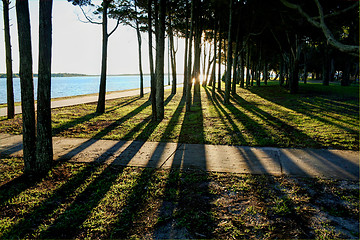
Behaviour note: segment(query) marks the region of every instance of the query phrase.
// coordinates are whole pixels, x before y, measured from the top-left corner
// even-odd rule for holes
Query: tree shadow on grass
[[[219,101],[216,93],[215,92],[214,99],[211,94],[207,88],[205,88],[206,94],[207,94],[207,98],[210,100],[214,107],[216,111],[218,116],[223,124],[226,128],[227,129],[227,133],[231,138],[231,142],[235,142],[242,145],[247,145],[247,142],[241,133],[240,129],[238,127],[230,116],[224,109],[221,105]],[[221,116],[224,115],[227,121]],[[231,128],[230,129],[229,122],[231,126]]]
[[[5,231],[3,233],[2,238],[23,238],[33,232],[36,228],[42,224],[44,220],[44,216],[51,216],[60,205],[68,203],[72,201],[72,196],[77,189],[95,172],[100,168],[100,165],[89,164],[85,168],[78,172],[52,193],[51,193],[47,199],[41,202],[34,208],[29,212],[22,215],[22,219],[14,225]],[[3,212],[4,215],[1,217],[6,217],[6,212]]]
[[[76,126],[77,125],[88,121],[98,116],[99,116],[99,114],[95,112],[94,112],[78,118],[77,118],[71,121],[69,121],[65,123],[53,128],[52,130],[53,132],[53,136],[59,134],[64,131],[71,128]],[[107,108],[105,113],[109,113],[113,112],[119,108],[126,106],[140,99],[139,97],[134,97],[136,98],[130,99],[110,108]],[[146,108],[146,106],[143,107]]]
[[[240,110],[235,106],[231,104],[223,106],[234,115],[234,118],[241,122],[245,126],[246,130],[256,141],[256,145],[263,146],[269,146],[288,147],[295,143],[299,142],[299,140],[306,141],[307,145],[316,148],[322,147],[322,144],[314,140],[309,136],[282,120],[281,120],[262,110],[255,105],[247,101],[239,95],[234,95],[236,96],[231,96],[231,100],[235,101],[238,104],[243,108],[258,117],[264,121],[278,132],[278,134],[287,134],[282,136],[282,142],[276,142],[276,138],[266,130],[263,126]],[[217,95],[216,98],[220,99],[220,95]]]
[[[183,238],[197,237],[206,238],[211,238],[213,235],[214,224],[211,213],[211,202],[213,197],[209,190],[209,184],[210,180],[206,167],[205,146],[200,144],[193,148],[193,152],[189,151],[188,144],[192,142],[196,139],[196,143],[205,143],[201,97],[200,93],[195,93],[191,110],[186,112],[183,120],[179,138],[179,142],[170,167],[170,173],[166,182],[162,204],[159,210],[159,218],[162,220],[157,222],[157,229],[151,236],[155,238],[173,238],[177,235]],[[195,171],[186,168],[194,168],[196,165],[199,169]],[[197,160],[197,165],[192,162]],[[196,133],[195,137],[191,136]]]
[[[36,185],[41,181],[27,181],[27,178],[23,175],[20,176],[1,186],[0,191],[4,194],[1,194],[1,205],[7,201],[12,198],[18,196],[22,192]],[[96,134],[94,138],[100,138],[104,136],[110,132],[114,129],[119,125],[129,119],[133,117],[151,104],[148,101],[143,104],[129,113],[112,124],[101,131],[97,134]],[[87,148],[89,147],[97,141],[96,139],[90,139],[85,142],[79,146],[73,149],[69,152],[61,157],[59,159],[55,164],[60,164],[64,161],[70,159]],[[106,156],[112,155],[108,154],[115,151],[122,146],[119,145],[124,143],[122,142],[116,146],[112,148],[107,151]],[[140,125],[143,125],[149,122],[150,118],[146,118]],[[16,230],[10,231],[10,235],[16,233]],[[131,131],[128,135],[134,134],[137,131]],[[34,213],[37,217],[40,214]],[[86,117],[81,120],[85,121]],[[103,159],[107,157],[105,157],[99,157]],[[71,181],[68,185],[72,185]],[[33,215],[31,214],[30,218],[32,218]],[[49,201],[52,202],[51,198]],[[13,228],[16,229],[16,227]]]
[[[305,89],[299,94],[294,96],[287,93],[288,92],[281,91],[273,86],[268,86],[264,88],[251,88],[250,91],[255,94],[267,100],[268,101],[292,110],[298,113],[304,114],[304,115],[329,125],[331,125],[349,132],[356,133],[355,129],[347,126],[351,125],[355,126],[355,125],[337,117],[326,113],[345,116],[349,118],[354,118],[358,119],[359,109],[358,105],[356,106],[347,104],[346,101],[351,100],[357,100],[360,98],[353,96],[337,96],[335,92],[329,92],[323,91],[317,90]],[[322,113],[320,116],[314,112]],[[346,102],[339,102],[344,101]]]
[[[122,173],[123,169],[115,174],[110,171],[112,171],[111,164],[126,166],[133,158],[145,143],[157,126],[158,126],[159,122],[151,121],[151,116],[148,116],[124,136],[124,139],[131,138],[140,131],[142,132],[135,138],[142,141],[132,141],[121,154],[113,160],[109,167],[106,168],[94,181],[90,183],[82,193],[80,193],[63,214],[61,214],[49,228],[40,235],[41,238],[51,238],[59,235],[57,234],[62,233],[61,238],[72,238],[78,235],[83,224],[89,217],[93,209],[97,207],[113,185],[115,181]],[[102,156],[98,157],[98,162],[105,162],[112,154],[123,146],[125,142],[121,141],[116,143],[113,147],[105,152]],[[136,196],[138,197],[139,193],[143,193],[143,188],[140,187],[141,190],[137,191],[139,185],[144,184],[142,180],[144,178],[145,183],[148,184],[148,178],[145,171],[132,189],[136,192]],[[126,205],[125,208],[130,208],[132,214],[136,214],[137,210],[131,208],[132,201],[126,201]],[[174,95],[170,95],[163,104],[168,104]],[[108,133],[110,129],[105,129],[102,132]],[[132,194],[127,198],[132,200]],[[69,219],[71,219],[71,223],[69,223]]]

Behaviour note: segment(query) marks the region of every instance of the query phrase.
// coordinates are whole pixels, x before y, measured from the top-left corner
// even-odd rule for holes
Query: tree
[[[232,43],[233,39],[232,28],[233,8],[233,0],[230,0],[229,7],[229,18],[228,37],[228,46],[227,61],[226,78],[225,83],[225,87],[224,104],[229,104],[230,93],[231,85],[231,79],[232,59]]]
[[[151,84],[151,92],[150,96],[152,105],[152,117],[153,121],[157,121],[156,98],[156,81],[154,69],[153,53],[152,48],[153,48],[152,41],[152,32],[153,34],[152,25],[152,0],[148,0],[148,34],[149,42],[148,40],[149,46],[149,60],[150,64]]]
[[[140,30],[138,17],[136,15],[135,20],[136,24],[136,28],[138,43],[139,62],[140,80],[140,98],[142,98],[144,94],[143,85],[143,79],[142,62],[141,46],[142,42],[141,39],[141,35]],[[137,15],[137,1],[135,0],[135,12]]]
[[[314,4],[315,3],[318,10],[318,15],[316,18],[311,16],[303,10],[303,9],[300,5],[291,3],[285,0],[280,0],[286,7],[297,10],[310,24],[317,28],[321,29],[325,37],[329,44],[341,51],[358,57],[359,51],[359,46],[357,45],[344,44],[334,37],[334,35],[325,22],[326,17],[324,13],[323,7],[318,0],[314,0]],[[349,7],[342,10],[333,11],[328,15],[337,15],[358,7],[358,1]]]
[[[10,0],[3,0],[3,7],[4,27],[5,41],[6,63],[6,73],[7,79],[6,83],[7,87],[7,116],[9,119],[14,118],[15,109],[14,106],[14,100],[13,81],[12,60],[11,48],[10,33],[9,9],[10,4]]]
[[[97,107],[96,112],[100,114],[105,113],[105,106],[106,84],[107,58],[108,38],[115,32],[118,27],[120,22],[120,18],[117,19],[116,25],[112,31],[108,34],[108,13],[110,5],[114,0],[102,0],[102,6],[98,8],[99,11],[94,13],[102,12],[102,22],[96,22],[86,15],[82,7],[88,5],[92,5],[91,0],[67,0],[73,3],[73,5],[78,5],[81,9],[84,15],[88,22],[102,25],[102,53],[101,68],[101,72],[99,92]]]
[[[194,1],[196,1],[197,0],[193,0],[192,2],[191,0],[191,7],[190,16],[191,14],[190,21],[190,25],[189,42],[188,55],[187,53],[188,58],[187,73],[187,84],[186,89],[187,87],[186,94],[186,110],[187,112],[191,110],[191,102],[192,96],[191,98],[192,79],[192,47],[194,23],[194,13],[195,5]]]
[[[44,173],[51,169],[53,161],[52,133],[51,120],[51,62],[52,40],[52,0],[40,0],[39,9],[39,55],[38,78],[38,87],[37,110],[37,134],[36,157],[36,171],[39,173]]]
[[[186,22],[185,29],[185,44],[184,63],[184,74],[183,93],[183,97],[187,98],[186,97],[186,94],[188,82],[188,75],[187,73],[188,69],[187,69],[189,50],[188,51],[189,39],[189,9],[188,5],[189,5],[188,1],[186,1],[186,9],[185,16],[186,14],[185,21]]]
[[[157,20],[158,22],[158,31],[156,31],[157,36],[156,39],[156,66],[155,70],[156,82],[156,105],[157,117],[157,121],[161,121],[164,117],[164,63],[165,41],[165,22],[166,4],[166,0],[160,0],[159,9],[159,16]]]
[[[36,165],[36,161],[35,148],[36,150],[35,121],[34,96],[32,65],[31,33],[30,28],[30,21],[28,1],[26,0],[16,0],[16,7],[18,30],[19,53],[20,59],[19,69],[21,89],[21,101],[23,121],[23,142],[24,164],[24,173],[30,175],[35,174]]]

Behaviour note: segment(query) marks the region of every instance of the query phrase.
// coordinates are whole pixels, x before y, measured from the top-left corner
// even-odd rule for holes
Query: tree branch
[[[329,44],[341,51],[349,54],[354,56],[358,56],[359,52],[359,46],[355,45],[350,45],[344,44],[336,40],[330,30],[325,23],[323,10],[318,0],[314,0],[317,6],[319,13],[320,22],[315,21],[314,18],[310,17],[307,13],[306,14],[300,6],[296,4],[290,3],[286,0],[280,0],[286,7],[297,10],[309,23],[318,28],[322,29],[322,31]]]
[[[120,23],[120,16],[117,20],[117,23],[113,30],[108,34],[108,38],[109,37],[115,32],[118,27]]]
[[[358,6],[358,2],[356,2],[356,3],[352,5],[347,8],[343,9],[344,10],[334,12],[326,15],[324,15],[324,19],[330,17],[336,16],[346,12]],[[316,16],[318,17],[314,17],[314,19],[320,19],[320,16]]]
[[[101,22],[97,22],[93,21],[90,17],[88,17],[82,7],[82,6],[79,5],[79,7],[81,10],[84,16],[87,20],[88,22],[83,21],[79,19],[81,22],[88,23],[97,24],[101,25],[102,24]]]

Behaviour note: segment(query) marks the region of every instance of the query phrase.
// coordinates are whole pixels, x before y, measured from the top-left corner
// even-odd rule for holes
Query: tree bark
[[[196,94],[200,94],[200,72],[201,52],[201,33],[202,33],[200,20],[200,4],[199,6],[200,1],[196,1],[195,16],[195,27],[194,52],[194,79],[194,99]]]
[[[266,61],[264,64],[264,71],[263,76],[264,84],[267,85],[268,81],[268,64]]]
[[[160,0],[159,10],[158,31],[158,35],[156,41],[156,67],[155,71],[156,79],[156,103],[157,117],[157,121],[161,121],[164,117],[164,68],[165,38],[165,20],[166,4],[166,0]]]
[[[36,173],[46,173],[51,169],[53,162],[52,130],[51,123],[51,63],[52,41],[52,8],[53,0],[40,0],[39,9],[39,55],[38,78],[37,116],[37,125],[36,160]]]
[[[219,61],[218,66],[218,92],[221,92],[221,65],[222,63],[221,58],[222,40],[220,34],[221,34],[220,30],[221,30],[219,26],[219,42],[218,57]],[[220,26],[220,23],[219,24]]]
[[[329,78],[329,56],[327,47],[325,46],[323,57],[322,74],[322,81],[324,86],[329,86],[330,79]]]
[[[241,52],[240,63],[240,87],[243,88],[244,88],[244,84],[245,86],[244,82],[245,78],[244,80],[244,51]]]
[[[189,25],[188,20],[189,22],[188,16],[189,12],[188,7],[188,1],[186,1],[186,25],[185,42],[185,48],[184,65],[184,74],[183,93],[183,97],[186,97],[186,92],[188,83],[187,70],[188,57],[189,53],[188,47],[189,41],[189,34],[188,30],[189,26],[187,25]]]
[[[32,58],[31,37],[30,22],[28,0],[16,0],[16,7],[18,30],[19,53],[20,61],[19,67],[21,90],[21,101],[23,121],[23,143],[24,165],[24,173],[28,175],[33,174],[35,168],[36,160],[35,154],[36,150],[35,123],[34,94],[32,66]]]
[[[230,0],[229,9],[229,19],[228,38],[228,44],[227,61],[226,78],[225,85],[224,104],[228,104],[230,103],[229,98],[230,100],[231,81],[232,58],[232,40],[233,36],[232,32],[232,28],[233,8],[233,0]]]
[[[247,44],[246,59],[246,87],[249,87],[250,85],[250,45],[248,41]]]
[[[234,95],[236,94],[236,90],[237,76],[238,59],[239,57],[239,41],[240,29],[240,25],[238,25],[237,28],[236,32],[235,49],[235,55],[233,61],[233,79],[231,89],[231,94]]]
[[[9,7],[10,3],[9,0],[3,0],[3,7],[4,29],[5,47],[6,57],[5,55],[6,61],[6,74],[7,78],[6,82],[7,90],[7,115],[8,119],[14,118],[15,109],[14,106],[14,101],[13,80],[12,59],[11,49],[10,30],[9,11]]]
[[[304,53],[304,66],[303,73],[304,71],[303,80],[304,84],[308,83],[307,82],[308,73],[307,70],[307,63],[306,59],[307,61],[306,53]]]
[[[108,38],[109,36],[107,31],[108,19],[108,8],[110,1],[106,0],[103,0],[103,9],[102,30],[102,57],[101,70],[101,74],[99,92],[97,107],[96,112],[100,114],[104,113],[105,111],[105,105],[106,85],[107,58]]]
[[[217,50],[217,17],[215,17],[214,30],[214,63],[212,73],[213,78],[212,81],[212,97],[216,96],[215,95],[215,91],[216,77],[216,70]]]
[[[169,30],[170,48],[169,46],[170,52],[171,65],[172,73],[172,89],[171,94],[176,94],[177,77],[176,76],[176,53],[174,45],[174,41],[173,30],[170,16],[169,18]]]
[[[284,71],[285,67],[284,65],[285,65],[283,57],[282,56],[280,63],[280,71],[279,76],[280,74],[279,78],[279,82],[280,86],[283,86],[284,84],[284,73],[285,75]]]
[[[142,61],[142,56],[141,47],[142,43],[141,36],[138,19],[136,18],[135,20],[136,24],[136,28],[138,43],[139,62],[140,82],[140,98],[142,98],[144,96],[143,81]],[[135,3],[135,10],[137,13],[137,6],[136,8],[137,2],[136,0]]]
[[[156,101],[156,82],[154,70],[153,52],[152,50],[153,46],[152,41],[152,0],[148,0],[148,36],[149,42],[148,40],[149,46],[149,55],[151,84],[151,90],[150,97],[152,105],[152,120],[155,121],[157,120]]]
[[[192,95],[191,97],[192,79],[192,67],[191,69],[192,63],[192,45],[194,22],[194,10],[195,6],[194,1],[196,1],[197,0],[193,0],[192,2],[191,0],[191,11],[190,30],[189,45],[188,58],[187,77],[188,81],[186,93],[186,110],[187,112],[191,110],[191,103]]]

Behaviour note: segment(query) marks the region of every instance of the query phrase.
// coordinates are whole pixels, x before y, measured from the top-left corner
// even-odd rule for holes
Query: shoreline
[[[84,97],[92,96],[96,96],[99,94],[97,93],[91,93],[89,94],[84,94],[71,96],[67,96],[55,98],[51,98],[51,101],[57,101],[67,99],[77,98]],[[124,92],[131,91],[140,90],[140,88],[134,88],[132,89],[121,90],[115,91],[110,91],[106,92],[106,94],[110,94]],[[0,108],[3,108],[7,107],[7,103],[0,103]],[[15,106],[19,106],[21,105],[21,101],[19,102],[14,102]],[[144,87],[144,89],[148,89],[151,87]],[[36,105],[37,100],[34,100],[34,101]]]

